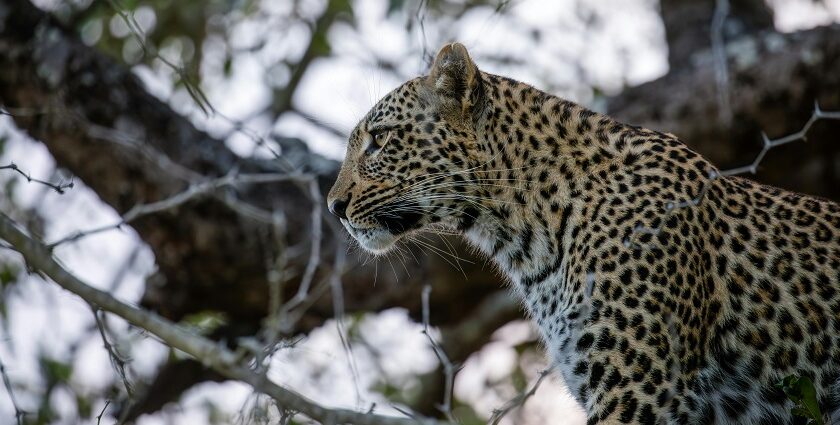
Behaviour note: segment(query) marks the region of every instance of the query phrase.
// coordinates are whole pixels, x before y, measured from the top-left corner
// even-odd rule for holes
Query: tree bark
[[[762,148],[762,131],[772,139],[799,131],[810,116],[817,101],[823,110],[840,110],[840,25],[835,25],[788,34],[766,31],[734,40],[730,43],[729,70],[729,94],[732,118],[728,123],[718,120],[719,109],[714,71],[710,66],[693,66],[667,75],[657,80],[628,89],[610,100],[608,112],[618,119],[630,123],[675,134],[686,143],[724,169],[750,163]],[[834,199],[840,199],[840,148],[836,136],[840,131],[840,121],[826,120],[815,124],[807,136],[808,143],[793,143],[772,149],[760,164],[756,180],[779,187]]]
[[[665,28],[666,40],[669,50],[669,64],[672,72],[690,68],[696,60],[696,53],[708,50],[711,46],[711,29],[715,10],[721,0],[662,0],[660,3],[662,20]],[[773,13],[764,0],[727,0],[729,7],[722,28],[724,40],[727,40],[773,28]]]

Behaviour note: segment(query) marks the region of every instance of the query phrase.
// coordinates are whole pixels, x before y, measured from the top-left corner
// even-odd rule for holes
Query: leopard
[[[405,82],[377,102],[352,131],[337,178],[327,197],[327,207],[364,251],[383,256],[403,239],[419,232],[454,233],[464,238],[505,276],[511,297],[516,297],[538,329],[539,338],[549,360],[585,414],[587,424],[810,424],[805,416],[792,414],[796,406],[781,383],[787,378],[811,381],[824,422],[840,423],[840,206],[832,201],[763,185],[742,177],[726,175],[673,135],[624,123],[518,81],[479,70],[464,44],[452,43],[440,48],[427,74]]]

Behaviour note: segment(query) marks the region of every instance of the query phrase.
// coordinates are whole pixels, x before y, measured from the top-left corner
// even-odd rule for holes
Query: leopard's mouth
[[[386,227],[359,228],[355,227],[345,218],[340,220],[348,232],[359,244],[365,250],[374,254],[382,254],[388,252],[398,240],[400,236],[392,234]]]
[[[342,219],[342,223],[351,235],[365,250],[377,254],[385,253],[403,236],[409,232],[420,228],[423,215],[420,211],[420,206],[416,204],[402,204],[398,205],[390,205],[386,208],[381,209],[372,215],[377,226],[364,228],[356,227],[348,220]]]
[[[414,229],[418,228],[423,215],[419,211],[419,205],[401,205],[384,212],[378,213],[374,215],[374,220],[381,226],[396,236],[400,235]]]

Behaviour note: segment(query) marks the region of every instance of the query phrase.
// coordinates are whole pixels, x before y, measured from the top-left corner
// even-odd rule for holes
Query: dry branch
[[[345,409],[328,409],[295,392],[277,385],[243,365],[236,354],[224,346],[192,333],[157,315],[118,300],[107,293],[85,283],[62,267],[53,257],[49,249],[42,243],[33,239],[17,227],[15,223],[4,214],[0,213],[0,236],[20,252],[30,266],[48,276],[61,287],[77,295],[93,306],[116,315],[156,336],[169,346],[184,352],[229,378],[248,383],[257,391],[271,397],[282,407],[299,412],[324,424],[394,425],[413,424],[444,424],[436,420],[417,418],[409,419],[357,412]]]
[[[15,412],[15,417],[17,425],[22,425],[25,416],[27,412],[20,408],[16,397],[14,391],[12,384],[2,359],[0,359],[0,376],[2,376],[2,379]]]
[[[19,174],[25,178],[29,182],[43,185],[51,189],[60,194],[64,194],[66,190],[74,187],[74,181],[53,183],[33,177],[28,173],[20,169],[17,164],[13,162],[8,165],[0,166],[0,170],[10,170]]]

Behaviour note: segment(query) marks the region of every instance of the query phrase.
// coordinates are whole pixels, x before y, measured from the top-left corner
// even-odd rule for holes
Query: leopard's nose
[[[348,200],[343,200],[339,199],[332,202],[329,206],[330,212],[336,216],[341,219],[347,219],[346,211],[348,204]]]

